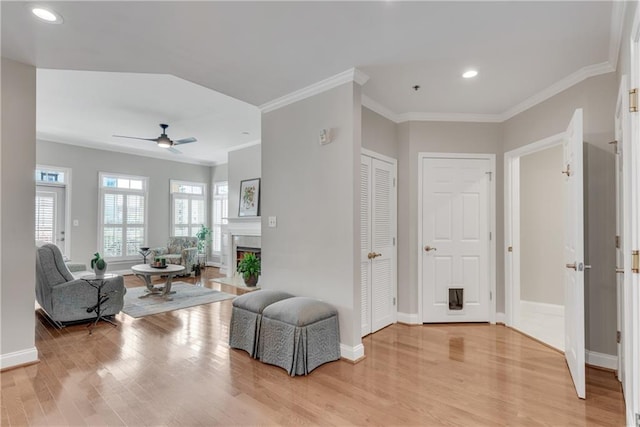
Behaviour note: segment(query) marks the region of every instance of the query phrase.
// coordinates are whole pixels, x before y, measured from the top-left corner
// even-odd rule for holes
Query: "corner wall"
[[[247,148],[231,151],[228,154],[227,174],[228,178],[228,218],[237,218],[239,211],[239,198],[241,181],[256,178],[261,178],[261,152],[261,143]],[[262,187],[260,198],[262,204],[263,196],[262,198]]]
[[[262,250],[263,268],[261,282],[263,288],[287,291],[296,295],[318,298],[335,306],[339,313],[341,341],[344,357],[355,358],[363,351],[360,338],[359,201],[359,169],[361,142],[361,120],[360,87],[351,82],[264,114],[262,118]],[[320,145],[318,140],[320,129],[331,128],[335,139],[327,145]],[[267,216],[277,216],[277,227],[271,229],[267,224]]]
[[[3,58],[1,65],[1,98],[0,183],[0,254],[0,323],[1,327],[0,340],[0,369],[36,361],[39,356],[35,347],[35,218],[34,214],[35,184],[34,174],[36,161],[35,150],[36,110],[36,68]]]

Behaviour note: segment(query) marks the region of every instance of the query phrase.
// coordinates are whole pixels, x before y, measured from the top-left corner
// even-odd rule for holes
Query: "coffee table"
[[[155,268],[148,264],[138,264],[130,268],[135,275],[143,280],[147,288],[147,293],[139,298],[145,298],[152,295],[160,296],[168,300],[172,299],[168,296],[176,291],[171,291],[172,280],[175,275],[184,271],[185,267],[181,265],[167,264],[165,268]],[[166,275],[167,279],[164,287],[154,287],[151,282],[151,277],[154,275]]]

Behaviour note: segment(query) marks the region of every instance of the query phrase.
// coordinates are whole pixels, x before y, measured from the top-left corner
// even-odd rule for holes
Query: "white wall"
[[[558,172],[563,169],[563,153],[562,146],[558,146],[520,157],[520,257],[521,261],[520,288],[521,300],[550,304],[564,305],[564,267],[560,261],[564,256],[564,207],[565,189],[563,175]]]
[[[68,167],[72,169],[71,218],[79,220],[79,226],[74,226],[66,232],[71,238],[71,249],[70,258],[77,262],[88,263],[93,253],[97,251],[98,227],[98,172],[108,172],[137,175],[149,178],[148,227],[147,245],[152,247],[165,246],[170,233],[170,207],[169,184],[171,179],[206,183],[210,186],[212,169],[208,166],[196,165],[108,151],[38,140],[36,151],[37,163],[52,166]],[[114,263],[113,269],[126,268],[128,264],[116,267]],[[210,200],[206,209],[210,210]]]
[[[35,221],[34,210],[35,188],[34,175],[36,160],[35,150],[36,104],[36,68],[2,58],[1,67],[1,92],[0,191],[0,251],[2,255],[0,259],[0,351],[0,368],[36,361],[38,356],[35,346],[35,316],[34,311],[35,289]]]
[[[229,189],[228,200],[228,218],[237,218],[239,211],[239,197],[241,181],[256,178],[261,178],[261,160],[262,146],[259,144],[250,147],[229,152],[228,157],[227,172]],[[260,199],[263,200],[262,193],[262,187]]]
[[[284,290],[296,295],[318,298],[335,306],[339,312],[341,343],[354,351],[360,344],[360,301],[359,241],[359,169],[361,142],[361,119],[360,86],[348,83],[265,114],[262,118],[262,187],[263,191],[262,256],[263,261],[261,283],[264,288]],[[329,144],[322,146],[318,143],[319,130],[331,127],[335,140]],[[277,228],[269,228],[265,219],[269,216],[277,216]]]

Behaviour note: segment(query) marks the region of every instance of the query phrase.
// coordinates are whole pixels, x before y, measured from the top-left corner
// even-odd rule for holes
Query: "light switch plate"
[[[272,228],[275,228],[277,225],[277,217],[275,216],[269,216],[268,219],[268,226]]]
[[[73,221],[73,226],[79,226],[79,220],[75,219]]]

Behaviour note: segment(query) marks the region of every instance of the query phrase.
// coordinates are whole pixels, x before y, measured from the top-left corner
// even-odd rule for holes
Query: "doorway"
[[[495,187],[494,177],[495,155],[466,154],[420,153],[419,158],[419,245],[419,316],[423,323],[452,322],[495,322],[495,241],[494,237],[495,223],[494,197]]]
[[[37,241],[55,244],[65,256],[70,257],[69,223],[68,214],[70,207],[70,183],[71,171],[67,168],[37,165],[36,170],[35,226],[35,240]]]

